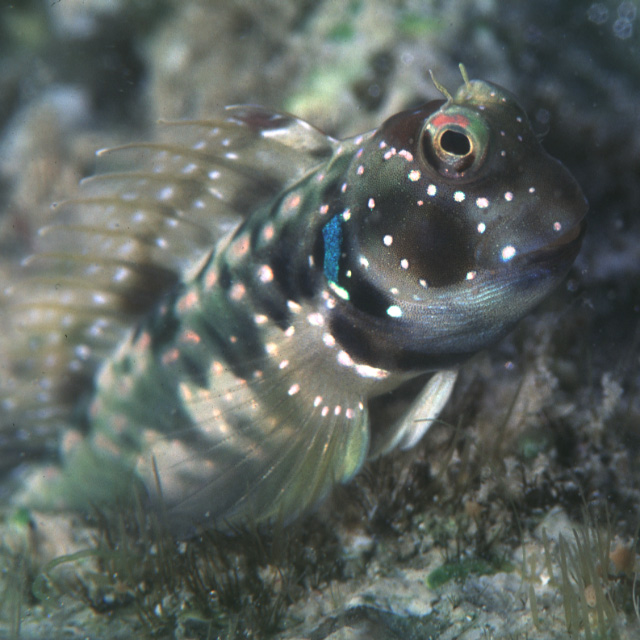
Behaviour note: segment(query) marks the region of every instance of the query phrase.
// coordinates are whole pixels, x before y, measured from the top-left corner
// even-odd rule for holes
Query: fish
[[[28,504],[80,509],[92,504],[108,504],[139,492],[151,506],[161,506],[171,528],[182,535],[203,528],[292,519],[321,502],[336,484],[349,482],[368,459],[415,446],[441,412],[454,387],[459,366],[475,353],[496,342],[563,280],[577,256],[585,230],[586,198],[566,167],[546,153],[513,94],[489,81],[470,80],[462,64],[463,83],[453,95],[434,80],[444,97],[390,117],[375,130],[343,140],[330,137],[299,118],[256,106],[231,106],[214,118],[160,123],[160,138],[98,152],[100,170],[82,182],[76,195],[58,206],[3,295],[2,312],[8,320],[0,344],[5,363],[0,374],[2,467],[25,461],[52,461],[46,483],[24,499]],[[393,391],[405,389],[419,379],[421,388],[393,420],[372,429],[373,403]]]

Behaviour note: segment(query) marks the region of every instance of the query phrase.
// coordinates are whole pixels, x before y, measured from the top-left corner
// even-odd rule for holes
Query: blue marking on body
[[[342,219],[340,215],[335,215],[322,229],[325,250],[324,253],[324,272],[326,277],[329,282],[337,283],[339,276],[339,262],[341,253],[342,239],[342,228],[341,223]]]

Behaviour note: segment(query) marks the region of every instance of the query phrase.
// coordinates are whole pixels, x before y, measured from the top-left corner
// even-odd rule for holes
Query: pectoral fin
[[[386,454],[396,448],[405,450],[411,448],[417,444],[443,409],[451,394],[458,374],[457,370],[449,370],[445,369],[437,372],[432,376],[406,412],[389,431],[386,438],[377,442],[375,447],[370,453],[370,457],[377,457]]]

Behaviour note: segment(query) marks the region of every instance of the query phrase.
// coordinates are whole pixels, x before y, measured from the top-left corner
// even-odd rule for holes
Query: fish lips
[[[589,205],[576,184],[575,191],[561,206],[552,206],[540,212],[538,203],[525,208],[518,217],[504,216],[494,227],[487,230],[475,245],[474,252],[476,263],[480,268],[484,267],[490,271],[538,266],[556,271],[562,269],[566,272],[579,253],[586,226],[586,216]],[[570,193],[569,189],[564,189],[565,193]],[[557,261],[557,269],[553,263]]]
[[[587,226],[586,220],[582,219],[564,233],[555,237],[552,241],[538,246],[515,256],[510,263],[513,267],[539,270],[564,275],[569,269],[577,257],[581,248],[582,242]]]

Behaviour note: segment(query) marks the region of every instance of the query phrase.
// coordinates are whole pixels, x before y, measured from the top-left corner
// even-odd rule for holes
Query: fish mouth
[[[559,236],[552,241],[538,248],[519,256],[520,261],[543,268],[547,268],[554,271],[561,270],[566,272],[576,258],[580,250],[587,225],[584,219]]]

